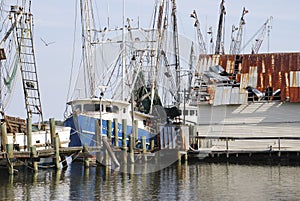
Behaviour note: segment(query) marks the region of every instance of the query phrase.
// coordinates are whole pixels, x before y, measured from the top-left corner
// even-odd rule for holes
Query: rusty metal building
[[[281,53],[259,54],[246,54],[237,56],[235,55],[208,55],[200,57],[197,69],[199,73],[205,71],[211,66],[216,65],[221,65],[228,73],[232,73],[236,72],[236,80],[241,83],[241,87],[251,86],[263,92],[266,88],[271,87],[275,90],[280,89],[281,91],[281,101],[300,102],[300,52],[295,53]]]

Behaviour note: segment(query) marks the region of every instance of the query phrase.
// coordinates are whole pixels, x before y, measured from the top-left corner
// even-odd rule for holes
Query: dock
[[[286,136],[195,136],[194,138],[198,143],[199,147],[196,149],[191,148],[189,152],[189,157],[198,159],[202,162],[222,162],[241,163],[264,164],[300,164],[300,137]],[[200,141],[208,143],[209,145],[200,146]]]

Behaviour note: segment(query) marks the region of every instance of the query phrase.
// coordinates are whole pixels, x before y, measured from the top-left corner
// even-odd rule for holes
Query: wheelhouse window
[[[81,106],[82,105],[74,105],[73,108],[74,111],[77,112],[81,112],[82,111]]]
[[[83,111],[88,112],[100,111],[100,105],[98,104],[84,104],[83,109]],[[103,112],[103,108],[102,106],[102,110]]]
[[[119,107],[114,105],[108,105],[105,107],[105,111],[111,113],[118,113],[119,111]]]

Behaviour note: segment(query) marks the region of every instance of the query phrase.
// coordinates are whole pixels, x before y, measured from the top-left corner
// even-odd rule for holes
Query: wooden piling
[[[30,152],[32,164],[34,172],[38,172],[38,163],[36,161],[38,157],[37,150],[36,152],[36,148],[35,146],[31,146],[30,148]]]
[[[133,135],[135,141],[136,140],[138,139],[138,120],[134,120],[134,137]]]
[[[32,146],[32,120],[31,118],[27,118],[27,150],[30,151],[30,147]]]
[[[1,125],[1,136],[2,134],[1,141],[2,149],[5,153],[6,151],[6,145],[8,144],[7,133],[6,124],[4,121]]]
[[[152,139],[150,142],[150,151],[154,151],[155,141]]]
[[[8,171],[9,175],[13,175],[14,173],[14,166],[13,161],[12,163],[10,159],[14,158],[13,145],[14,144],[6,144],[7,158]]]
[[[134,151],[135,143],[135,139],[133,134],[130,134],[129,137],[129,153],[130,163],[134,163]]]
[[[102,135],[101,133],[103,132],[100,132],[100,120],[95,120],[95,129],[96,133],[95,131],[96,137],[96,144],[97,146],[101,146]],[[100,152],[96,152],[96,162],[101,163],[101,154]]]
[[[55,165],[56,169],[60,169],[60,163],[59,148],[59,138],[57,134],[55,137],[54,145],[55,155]]]
[[[55,139],[56,135],[55,130],[56,130],[55,126],[55,122],[54,118],[50,118],[49,120],[50,128],[51,142],[51,144],[54,148]]]
[[[126,119],[122,119],[122,148],[126,148],[127,147],[126,142],[127,128],[127,120]]]
[[[142,136],[141,142],[142,140],[142,146],[143,160],[146,161],[147,160],[147,156],[145,155],[147,150],[146,145],[146,136]]]
[[[108,158],[109,155],[112,161],[115,165],[117,167],[121,166],[120,165],[111,147],[109,142],[108,142],[106,137],[103,137],[103,143],[105,150],[106,154],[107,154],[105,158],[107,159],[105,160],[108,161],[109,156]],[[106,163],[106,165],[110,165],[110,163],[107,164],[107,162]]]
[[[120,145],[118,145],[118,139],[119,141],[118,136],[119,138],[118,133],[118,119],[116,118],[113,119],[114,123],[114,132],[115,144],[114,144],[116,148]]]
[[[84,144],[83,148],[84,158],[84,167],[89,167],[90,163],[89,165],[89,159],[88,148],[87,144]]]
[[[127,121],[126,119],[122,119],[122,145],[123,153],[122,151],[123,155],[123,160],[124,164],[127,164],[127,155],[128,157],[127,148],[126,140],[127,130]]]
[[[145,153],[146,153],[146,136],[142,136],[141,142],[142,144],[142,152]]]
[[[108,142],[111,142],[112,136],[112,121],[111,120],[107,120],[107,138]]]

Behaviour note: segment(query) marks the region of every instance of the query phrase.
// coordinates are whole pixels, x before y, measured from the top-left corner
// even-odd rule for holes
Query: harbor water
[[[298,176],[300,172],[300,166],[294,166],[245,165],[231,164],[202,163],[196,162],[176,162],[170,166],[155,172],[147,173],[147,164],[140,166],[141,170],[137,174],[135,165],[128,166],[126,171],[121,170],[115,171],[106,166],[92,166],[85,168],[81,162],[72,163],[66,171],[56,171],[52,169],[40,170],[36,175],[29,169],[23,169],[13,176],[9,176],[6,169],[0,168],[0,200],[112,200],[217,200],[300,200],[300,177]]]

